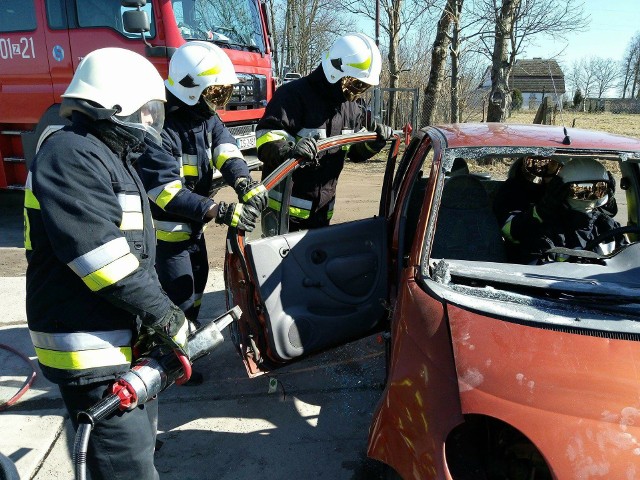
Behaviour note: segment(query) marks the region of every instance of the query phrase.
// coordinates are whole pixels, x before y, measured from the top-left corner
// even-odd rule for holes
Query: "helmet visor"
[[[202,95],[203,100],[211,111],[214,112],[218,109],[223,108],[228,102],[232,94],[233,89],[233,85],[210,85],[203,90]]]
[[[127,127],[145,131],[157,143],[161,143],[160,134],[164,124],[165,116],[164,103],[160,100],[151,100],[138,109],[137,111],[125,117],[117,116],[112,117],[115,122]]]
[[[568,197],[576,200],[599,200],[608,194],[608,184],[604,181],[593,181],[589,182],[577,182],[569,183],[568,187],[569,192]]]
[[[342,78],[341,83],[342,92],[347,100],[352,101],[359,97],[367,90],[371,87],[371,85],[353,77],[348,76]]]
[[[559,162],[548,158],[536,157],[528,157],[524,159],[524,169],[530,174],[536,177],[552,177],[557,174],[560,169],[561,165]]]

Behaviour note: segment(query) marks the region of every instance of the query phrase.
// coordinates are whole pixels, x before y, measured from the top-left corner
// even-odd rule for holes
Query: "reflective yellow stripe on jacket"
[[[181,180],[176,180],[169,183],[154,188],[148,191],[148,195],[151,200],[157,205],[164,210],[166,206],[177,194],[183,187]]]
[[[180,174],[183,178],[187,176],[194,177],[199,177],[198,168],[198,156],[195,154],[189,154],[183,153],[180,160],[181,168]]]
[[[292,196],[290,198],[289,212],[290,216],[302,219],[308,219],[310,216],[312,205],[311,201]],[[281,210],[282,202],[282,194],[279,192],[271,190],[269,194],[268,206],[274,210],[279,211]]]
[[[118,193],[117,198],[123,212],[120,226],[120,230],[143,230],[144,224],[142,209],[142,204],[140,196],[136,194],[130,194]]]
[[[276,141],[295,142],[296,138],[284,130],[257,130],[256,133],[256,148],[260,149],[259,148],[263,145],[267,143]]]
[[[121,365],[125,367],[131,364],[132,358],[132,351],[131,347],[132,335],[131,330],[115,330],[113,331],[79,332],[63,333],[49,333],[30,331],[30,335],[36,351],[39,362],[47,367],[65,370],[78,370]]]
[[[213,151],[212,155],[215,168],[220,169],[228,159],[233,158],[238,158],[242,159],[244,158],[242,154],[237,145],[229,143],[224,143],[217,146]]]
[[[167,221],[155,220],[156,238],[159,240],[167,242],[178,242],[188,240],[190,239],[192,232],[192,228],[188,223]]]
[[[133,272],[139,267],[139,260],[131,253],[127,240],[123,237],[119,237],[104,244],[85,254],[80,256],[67,264],[84,282],[92,291],[98,291],[117,282]]]
[[[32,250],[30,235],[30,223],[27,211],[27,209],[40,210],[40,206],[39,202],[32,191],[32,176],[30,171],[27,176],[25,187],[24,207],[23,211],[24,219],[24,244],[26,250]]]

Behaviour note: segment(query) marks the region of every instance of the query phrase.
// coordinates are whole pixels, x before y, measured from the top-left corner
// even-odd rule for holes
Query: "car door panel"
[[[257,285],[262,303],[270,349],[278,361],[285,361],[342,343],[349,339],[359,338],[374,330],[384,317],[385,310],[383,301],[387,296],[386,223],[384,218],[376,217],[315,230],[296,232],[251,242],[246,247],[247,257]]]

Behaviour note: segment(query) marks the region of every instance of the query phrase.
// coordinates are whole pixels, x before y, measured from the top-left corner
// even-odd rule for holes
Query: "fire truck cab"
[[[130,49],[146,56],[166,79],[169,60],[174,50],[186,41],[201,40],[213,42],[225,50],[235,67],[240,83],[235,85],[232,99],[219,114],[237,140],[238,146],[243,150],[255,147],[255,128],[273,91],[271,44],[265,6],[261,0],[45,0],[5,0],[0,3],[0,189],[24,188],[29,163],[46,137],[67,123],[58,114],[61,98],[82,58],[95,49],[110,46]],[[260,164],[256,158],[249,167],[254,168]]]

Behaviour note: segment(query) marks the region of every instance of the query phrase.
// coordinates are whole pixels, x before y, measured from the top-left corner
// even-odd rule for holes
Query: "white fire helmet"
[[[165,90],[162,78],[154,66],[144,56],[126,49],[109,47],[95,50],[86,55],[80,63],[68,87],[62,97],[72,99],[86,100],[94,103],[107,110],[115,110],[109,119],[124,126],[148,132],[158,139],[164,123],[164,108],[163,104],[166,100]]]
[[[239,82],[234,67],[226,53],[216,45],[200,41],[190,41],[178,48],[171,58],[169,66],[169,74],[165,84],[168,90],[180,100],[186,104],[192,106],[198,103],[203,92],[209,86],[227,86],[226,90],[211,88],[221,93],[217,96],[212,96],[214,102],[218,108],[222,107],[228,100],[232,89],[231,85]]]
[[[571,209],[583,212],[590,212],[594,209],[607,203],[610,192],[610,182],[608,174],[604,166],[596,160],[587,158],[574,158],[564,165],[558,174],[559,177],[567,187],[566,200]]]
[[[327,80],[333,84],[345,77],[352,77],[371,86],[378,85],[382,64],[380,51],[373,40],[365,35],[358,33],[354,33],[338,38],[324,55],[322,59],[322,67]]]

